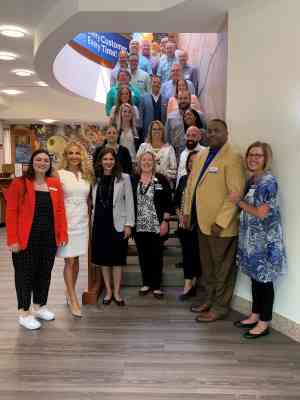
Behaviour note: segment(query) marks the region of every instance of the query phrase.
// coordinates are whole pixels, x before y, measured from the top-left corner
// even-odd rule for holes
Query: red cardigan
[[[34,182],[28,179],[19,178],[15,178],[8,188],[5,192],[5,197],[7,202],[6,209],[6,218],[7,242],[9,246],[18,243],[21,249],[26,249],[28,242],[33,221],[35,209],[35,197]],[[61,184],[58,178],[48,177],[46,179],[53,207],[55,233],[56,243],[58,246],[67,241],[67,225],[64,204],[64,196]]]

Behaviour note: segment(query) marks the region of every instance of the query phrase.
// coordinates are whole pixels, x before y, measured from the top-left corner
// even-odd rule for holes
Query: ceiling
[[[122,2],[115,0],[0,0],[0,25],[17,25],[26,29],[29,33],[23,38],[17,39],[0,36],[0,51],[9,51],[18,53],[19,57],[16,61],[5,62],[0,60],[0,89],[11,88],[23,90],[23,94],[16,96],[8,96],[0,93],[0,119],[9,122],[27,122],[47,118],[63,121],[76,121],[96,122],[102,119],[103,113],[103,105],[77,96],[67,91],[55,80],[52,69],[55,58],[63,46],[67,43],[78,33],[86,31],[98,31],[127,32],[142,31],[165,32],[169,31],[188,32],[217,32],[224,23],[227,11],[231,8],[239,6],[248,0],[152,0],[146,4],[138,0],[127,0]],[[22,68],[35,70],[36,74],[31,77],[22,78],[12,74],[11,69]],[[39,87],[34,82],[44,79],[50,87]],[[73,71],[76,75],[76,65]]]

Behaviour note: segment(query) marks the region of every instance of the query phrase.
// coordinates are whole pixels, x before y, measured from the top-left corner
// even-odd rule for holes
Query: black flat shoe
[[[125,301],[123,299],[119,300],[117,300],[114,296],[113,299],[116,304],[121,307],[125,306]]]
[[[257,323],[258,322],[246,324],[242,323],[242,321],[238,320],[240,321],[236,321],[232,324],[236,327],[239,328],[251,329],[255,327]]]
[[[184,301],[192,297],[196,296],[197,292],[196,286],[195,288],[193,285],[193,287],[189,289],[186,293],[182,293],[179,297],[180,302],[181,301]]]
[[[140,296],[144,296],[148,294],[151,290],[150,286],[149,288],[144,290],[141,289],[139,290],[139,294]]]
[[[153,291],[153,296],[158,299],[162,299],[164,297],[164,293],[163,292],[159,290],[160,291],[156,290],[158,291]]]
[[[112,297],[108,299],[104,298],[103,299],[103,305],[110,305],[113,299],[113,297]]]
[[[269,328],[266,328],[265,330],[260,333],[256,334],[250,333],[250,331],[244,333],[243,336],[244,338],[249,339],[255,339],[261,337],[266,336],[270,334],[270,332]]]

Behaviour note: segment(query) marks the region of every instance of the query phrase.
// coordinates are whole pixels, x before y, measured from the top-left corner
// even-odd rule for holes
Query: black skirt
[[[117,232],[113,223],[113,191],[114,177],[110,176],[103,176],[98,186],[94,211],[94,217],[92,233],[91,252],[91,262],[96,265],[101,266],[122,266],[126,265],[127,261],[128,240],[124,238],[124,232]]]

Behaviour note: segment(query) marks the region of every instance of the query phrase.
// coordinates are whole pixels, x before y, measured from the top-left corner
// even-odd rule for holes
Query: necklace
[[[148,184],[144,184],[141,180],[139,183],[139,191],[142,196],[145,196],[147,193],[152,183],[152,176]]]

